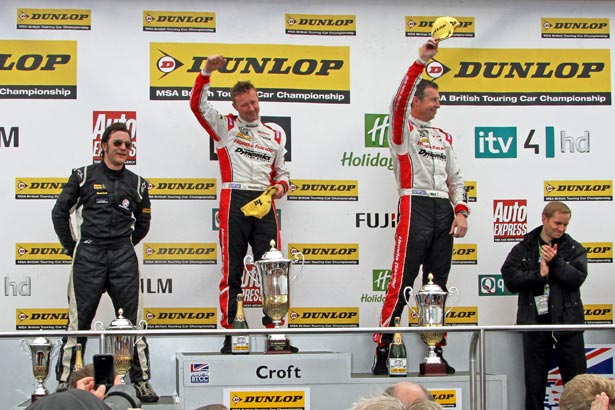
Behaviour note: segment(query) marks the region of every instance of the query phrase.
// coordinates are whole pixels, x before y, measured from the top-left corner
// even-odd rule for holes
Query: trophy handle
[[[30,358],[32,357],[31,354],[28,341],[24,339],[22,339],[20,343],[21,350]]]
[[[453,308],[458,300],[459,296],[459,293],[458,288],[453,286],[449,288],[449,292],[448,293],[451,298],[452,296],[452,302],[449,307],[446,311],[445,316],[446,317]]]
[[[96,321],[94,324],[94,330],[99,331],[105,330],[104,329],[104,325],[102,321]]]
[[[299,251],[298,251],[293,254],[294,258],[295,259],[291,262],[294,264],[299,263],[297,262],[301,261],[301,266],[299,271],[295,275],[290,278],[291,281],[294,281],[302,272],[304,267],[304,263],[305,259],[303,254]]]
[[[411,305],[408,299],[408,297],[412,298],[413,294],[413,289],[411,286],[407,286],[403,291],[404,299],[409,309],[412,313],[418,317],[419,315]]]
[[[142,319],[138,322],[139,329],[142,330],[147,330],[147,328],[148,324],[146,320]],[[136,346],[138,342],[142,340],[145,337],[143,336],[139,336],[135,341],[133,345],[134,346]]]
[[[54,345],[52,345],[50,356],[51,359],[54,359],[56,355],[60,352],[63,342],[61,339],[58,339]]]
[[[249,269],[248,267],[249,265],[253,267],[254,265],[254,259],[252,255],[246,255],[244,258],[243,262],[244,266],[244,269],[249,276],[260,286],[260,280],[257,275],[253,275],[253,269]]]

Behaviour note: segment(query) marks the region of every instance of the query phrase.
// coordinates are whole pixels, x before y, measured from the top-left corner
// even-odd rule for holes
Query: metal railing
[[[401,327],[394,330],[404,333],[439,332],[458,332],[471,333],[469,349],[469,385],[471,410],[486,410],[486,333],[491,332],[526,332],[545,331],[549,332],[558,331],[598,331],[615,330],[615,324],[596,324],[594,325],[508,325],[476,326],[444,326],[422,327]],[[171,329],[157,330],[153,329],[123,330],[97,330],[79,331],[47,330],[0,332],[0,339],[10,338],[47,337],[95,337],[99,339],[99,348],[102,352],[105,338],[110,335],[129,335],[153,337],[164,336],[182,336],[186,337],[201,336],[220,336],[238,334],[262,335],[277,334],[306,334],[310,335],[337,334],[391,333],[392,328],[370,327],[361,327],[357,328],[301,328],[255,329],[242,330],[226,329]]]

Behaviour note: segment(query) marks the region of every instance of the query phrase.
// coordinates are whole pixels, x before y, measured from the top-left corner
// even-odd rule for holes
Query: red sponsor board
[[[126,161],[126,165],[136,165],[137,127],[136,111],[93,111],[93,130],[92,135],[93,143],[92,148],[93,162],[98,163],[102,161],[102,152],[101,139],[105,129],[114,122],[121,122],[125,123],[130,132],[131,138],[133,144],[132,149]]]
[[[514,199],[510,200],[494,200],[493,204],[494,226],[494,242],[512,242],[521,240],[527,232],[527,200],[523,199]]]

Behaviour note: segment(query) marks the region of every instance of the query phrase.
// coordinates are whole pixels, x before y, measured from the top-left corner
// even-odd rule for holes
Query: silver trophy
[[[124,377],[132,365],[134,348],[136,344],[141,340],[143,336],[136,338],[135,335],[123,334],[106,334],[104,342],[104,352],[114,356],[114,366],[116,375],[121,375],[121,383],[125,383]],[[147,326],[147,322],[142,319],[139,323],[139,328],[134,326],[131,321],[123,316],[123,308],[118,309],[118,317],[112,321],[109,326],[104,329],[108,331],[144,330]],[[97,322],[97,325],[102,325],[102,322]]]
[[[459,294],[457,287],[450,287],[449,292],[445,292],[441,287],[433,283],[433,274],[428,274],[428,283],[421,288],[418,293],[413,295],[413,289],[409,286],[404,289],[404,297],[409,308],[418,318],[418,326],[425,327],[440,327],[445,325],[445,318],[452,308],[452,306],[445,310],[446,302],[448,296],[454,296],[456,301]],[[429,347],[429,352],[425,362],[420,364],[420,370],[419,374],[423,376],[446,375],[446,366],[436,354],[435,351],[436,344],[442,340],[444,332],[421,332],[421,340]],[[409,299],[414,296],[418,313],[409,302]]]
[[[300,261],[303,268],[304,258],[302,253],[298,252],[294,253],[294,260],[286,259],[280,251],[275,247],[276,243],[273,239],[270,243],[271,249],[263,255],[261,259],[255,262],[250,254],[244,258],[244,266],[247,272],[252,275],[250,267],[254,265],[259,274],[255,281],[260,282],[262,301],[262,305],[264,313],[271,318],[276,329],[278,330],[289,309],[290,290],[289,283],[289,274],[291,265]],[[265,349],[265,353],[290,353],[290,343],[284,334],[273,334],[268,336]]]
[[[44,383],[49,374],[50,362],[51,358],[53,355],[54,345],[46,338],[41,336],[35,338],[30,342],[24,339],[21,340],[21,348],[32,361],[32,370],[37,383],[34,391],[31,396],[31,400],[32,402],[41,397],[48,395],[49,393]]]

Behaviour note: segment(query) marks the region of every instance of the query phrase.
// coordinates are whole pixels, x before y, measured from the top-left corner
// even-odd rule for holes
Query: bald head
[[[402,402],[407,404],[411,403],[415,400],[420,398],[424,398],[432,401],[434,400],[432,396],[426,388],[419,384],[411,382],[405,381],[394,384],[390,386],[385,390],[385,394],[398,398]]]

